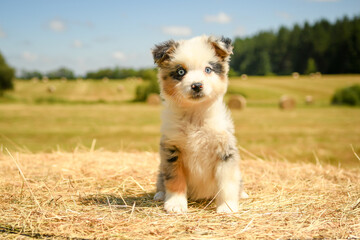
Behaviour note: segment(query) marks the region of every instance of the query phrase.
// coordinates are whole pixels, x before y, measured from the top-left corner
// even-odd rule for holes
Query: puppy
[[[154,197],[155,200],[165,200],[164,208],[167,212],[182,213],[187,211],[187,198],[195,199],[216,199],[217,209],[219,213],[237,212],[239,196],[246,197],[246,193],[242,190],[242,183],[239,165],[239,155],[236,145],[232,120],[223,100],[228,84],[227,74],[229,69],[229,61],[232,50],[231,40],[227,38],[220,38],[201,36],[189,40],[175,41],[171,40],[156,45],[152,50],[154,61],[157,65],[159,70],[158,76],[161,92],[165,107],[162,116],[160,151],[161,162],[157,183],[157,192]]]

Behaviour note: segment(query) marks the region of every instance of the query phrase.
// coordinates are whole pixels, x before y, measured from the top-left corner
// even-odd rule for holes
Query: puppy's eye
[[[205,70],[206,73],[209,74],[213,71],[212,70],[210,67],[206,67]]]
[[[180,67],[177,71],[178,75],[180,76],[184,76],[186,72],[185,69],[181,68]]]

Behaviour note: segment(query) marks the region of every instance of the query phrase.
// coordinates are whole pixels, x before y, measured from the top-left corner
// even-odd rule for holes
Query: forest
[[[353,73],[360,73],[360,15],[350,19],[346,16],[333,23],[323,19],[316,22],[311,26],[307,21],[301,26],[297,24],[290,29],[282,26],[277,32],[269,31],[264,31],[250,37],[238,38],[234,39],[234,54],[231,61],[231,66],[234,71],[239,74],[258,75],[287,75],[296,72],[303,74],[318,72],[326,74]]]

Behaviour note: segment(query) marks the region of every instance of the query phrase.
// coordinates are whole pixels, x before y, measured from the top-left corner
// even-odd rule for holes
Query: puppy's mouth
[[[198,100],[204,97],[206,95],[202,92],[193,92],[190,97],[190,98],[194,100]]]

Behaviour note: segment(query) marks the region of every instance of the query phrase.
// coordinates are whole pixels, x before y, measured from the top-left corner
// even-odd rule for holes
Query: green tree
[[[315,61],[313,58],[309,58],[307,62],[307,65],[305,73],[308,74],[314,73],[317,72],[317,69]]]
[[[340,73],[360,73],[360,16],[356,16],[351,19],[347,17],[337,20],[334,24],[323,19],[312,24],[305,22],[302,26],[297,24],[291,29],[282,26],[276,33],[269,31],[265,32],[261,32],[250,37],[242,38],[236,38],[234,41],[234,53],[230,65],[232,69],[240,74],[245,73],[251,75],[257,75],[266,73],[267,58],[269,58],[272,72],[276,74],[289,74],[292,72],[307,73],[317,71],[327,74]]]
[[[75,76],[72,70],[71,70],[67,68],[63,67],[56,70],[52,71],[47,74],[47,76],[51,79],[58,79],[64,77],[68,79],[75,79]]]
[[[272,73],[270,59],[268,52],[264,51],[263,51],[259,54],[259,58],[257,64],[257,70],[256,68],[257,75],[269,75]]]
[[[21,79],[30,79],[36,77],[36,78],[40,79],[44,76],[43,75],[41,72],[37,71],[32,71],[22,70],[20,76]]]
[[[5,90],[13,89],[13,79],[15,76],[15,70],[9,66],[8,65],[5,60],[5,59],[0,52],[0,95],[2,95]]]

